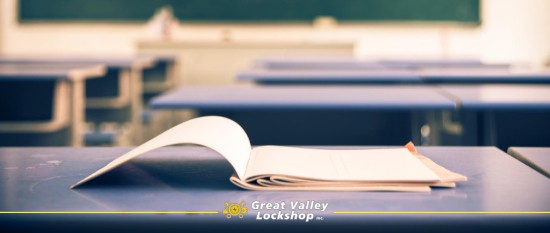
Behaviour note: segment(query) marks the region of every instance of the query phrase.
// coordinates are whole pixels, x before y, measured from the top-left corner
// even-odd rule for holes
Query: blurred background
[[[253,144],[318,145],[401,145],[411,141],[424,145],[494,145],[504,149],[510,146],[550,146],[549,125],[550,107],[549,86],[550,74],[546,69],[550,62],[550,0],[392,0],[111,0],[82,1],[70,0],[0,0],[0,146],[105,146],[138,145],[176,124],[201,115],[223,115],[235,120],[247,131]],[[466,76],[467,81],[425,81],[435,71],[445,73],[444,77]],[[303,77],[315,79],[312,83],[268,83],[281,76],[285,78]],[[418,76],[418,82],[383,80],[387,77]],[[471,92],[483,103],[468,106],[469,97],[460,95]],[[364,76],[377,81],[356,81]],[[430,94],[419,98],[414,92]]]

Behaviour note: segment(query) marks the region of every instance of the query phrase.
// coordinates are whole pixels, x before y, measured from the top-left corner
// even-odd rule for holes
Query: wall
[[[49,54],[53,53],[60,54],[94,54],[98,53],[103,54],[127,54],[133,52],[133,46],[132,42],[140,33],[143,27],[139,25],[115,24],[50,24],[52,23],[21,25],[17,24],[17,0],[0,0],[2,5],[0,14],[4,36],[2,39],[4,46],[4,53],[11,54]]]
[[[413,56],[434,57],[479,57],[487,60],[510,61],[522,60],[539,64],[548,61],[550,49],[550,1],[542,0],[482,0],[482,18],[483,22],[481,27],[457,27],[441,25],[380,24],[342,25],[337,28],[315,28],[305,25],[192,25],[182,24],[176,37],[191,40],[218,40],[229,31],[232,39],[237,40],[267,39],[272,40],[301,40],[358,41],[356,53],[363,57]],[[74,54],[130,54],[134,52],[134,41],[146,35],[145,25],[135,24],[67,23],[45,23],[18,25],[16,18],[17,0],[0,0],[0,40],[2,52],[10,54],[49,54],[53,53]]]
[[[2,15],[4,14],[4,8],[2,2],[0,2],[0,55],[3,51],[3,43],[4,35],[3,19]]]
[[[532,62],[536,64],[547,63],[550,59],[550,1],[544,0],[484,0],[482,5],[483,11],[483,29],[480,44],[482,53],[487,59],[508,61],[509,60],[519,60]]]

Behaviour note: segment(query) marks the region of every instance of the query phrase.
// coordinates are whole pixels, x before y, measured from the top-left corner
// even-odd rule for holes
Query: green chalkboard
[[[157,9],[163,6],[171,6],[176,16],[184,22],[309,22],[319,16],[331,16],[340,21],[403,21],[442,22],[480,24],[479,0],[19,0],[19,22],[54,21],[144,21],[149,19]]]

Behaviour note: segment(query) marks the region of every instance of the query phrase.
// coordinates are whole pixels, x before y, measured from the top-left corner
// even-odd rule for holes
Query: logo
[[[248,208],[245,207],[245,202],[237,203],[233,203],[225,202],[225,207],[222,212],[228,219],[234,216],[238,216],[239,218],[243,218],[243,214],[245,214],[248,212]]]

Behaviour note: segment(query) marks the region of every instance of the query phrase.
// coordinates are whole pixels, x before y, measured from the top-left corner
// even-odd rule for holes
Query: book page
[[[333,182],[336,184],[324,185],[307,185],[299,186],[279,185],[267,186],[257,185],[245,182],[238,178],[233,175],[230,179],[231,182],[237,186],[247,190],[268,191],[388,191],[411,192],[430,192],[431,190],[429,185],[425,184],[411,184],[409,185],[400,183],[396,184],[382,183],[383,184],[374,183],[370,184],[366,183],[360,184],[357,183],[349,184],[344,183],[340,184],[340,182]]]
[[[277,146],[261,146],[253,149],[245,176],[246,180],[254,179],[254,177],[262,176],[279,175],[317,180],[340,181],[362,181],[385,182],[432,182],[441,180],[438,176],[415,156],[405,148],[389,149],[347,150],[329,150],[300,148]]]
[[[215,116],[207,116],[193,119],[180,124],[170,129],[112,161],[104,167],[70,187],[74,188],[111,170],[121,165],[131,159],[139,155],[158,148],[170,145],[186,143],[200,145],[211,148],[226,158],[233,167],[240,178],[244,178],[245,172],[251,151],[251,147],[249,139],[244,130],[235,122],[227,118]]]

